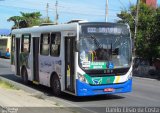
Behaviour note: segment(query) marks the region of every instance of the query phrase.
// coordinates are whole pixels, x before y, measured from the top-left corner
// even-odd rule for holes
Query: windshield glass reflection
[[[128,38],[120,36],[109,37],[104,35],[105,36],[100,36],[88,35],[90,36],[85,36],[81,37],[80,42],[80,54],[79,56],[80,60],[80,64],[82,68],[86,69],[90,69],[111,68],[117,68],[126,67],[130,66],[131,62],[131,45],[130,38]]]

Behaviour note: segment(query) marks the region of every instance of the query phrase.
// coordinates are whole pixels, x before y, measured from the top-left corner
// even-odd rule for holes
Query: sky
[[[105,20],[105,14],[106,4],[106,0],[57,0],[58,2],[58,10],[59,18],[58,22],[61,23],[65,23],[71,20],[76,19],[81,19],[86,20],[92,22],[104,22]],[[20,16],[20,12],[30,13],[33,12],[38,12],[38,11],[42,14],[42,18],[46,18],[47,16],[46,10],[47,2],[49,5],[49,11],[48,13],[51,20],[54,21],[55,17],[56,8],[55,7],[56,0],[0,0],[0,28],[4,28],[11,29],[12,26],[14,25],[13,22],[7,22],[7,19],[12,16]],[[108,16],[107,21],[110,22],[114,22],[118,20],[119,19],[116,15],[121,12],[120,11],[124,9],[128,9],[131,4],[136,4],[136,0],[108,0]],[[160,4],[160,0],[156,0],[158,1],[158,5]]]

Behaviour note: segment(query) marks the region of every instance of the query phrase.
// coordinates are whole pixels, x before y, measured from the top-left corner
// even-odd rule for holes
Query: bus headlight
[[[79,74],[81,73],[77,73],[78,77],[78,78],[81,82],[88,83],[85,77],[84,76],[84,75]]]

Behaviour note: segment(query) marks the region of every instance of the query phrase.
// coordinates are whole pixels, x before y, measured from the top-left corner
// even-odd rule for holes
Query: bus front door
[[[33,37],[33,82],[37,84],[39,83],[39,38],[35,37]]]
[[[16,71],[16,75],[20,75],[20,38],[16,38],[16,48],[15,61],[16,61],[15,65]]]
[[[74,93],[75,92],[75,88],[74,83],[75,85],[74,80],[74,47],[75,37],[66,37],[65,40],[65,90],[69,91]]]

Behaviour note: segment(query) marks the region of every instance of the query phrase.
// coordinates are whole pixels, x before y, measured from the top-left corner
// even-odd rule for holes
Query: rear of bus
[[[11,41],[11,37],[1,37],[0,40],[0,57],[10,58],[10,51]]]
[[[78,56],[78,62],[77,69],[76,74],[77,72],[76,84],[77,96],[84,96],[95,95],[108,94],[123,93],[130,92],[132,89],[132,54],[131,49],[132,51],[130,32],[129,27],[126,25],[121,24],[105,23],[81,23],[80,26],[79,40],[79,44],[78,49],[79,47]]]

